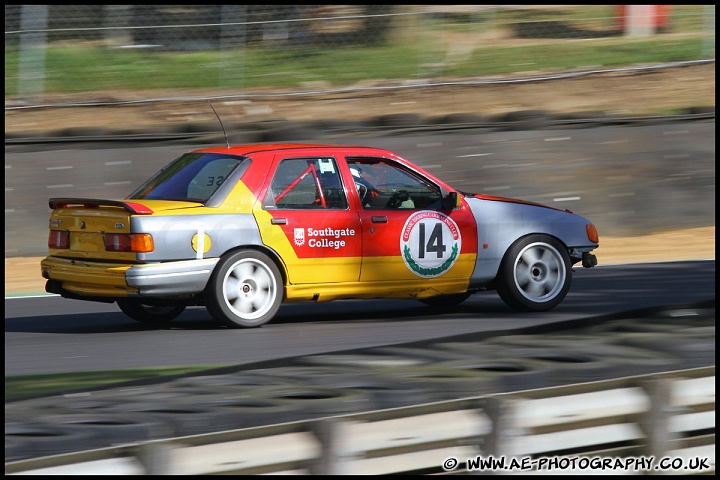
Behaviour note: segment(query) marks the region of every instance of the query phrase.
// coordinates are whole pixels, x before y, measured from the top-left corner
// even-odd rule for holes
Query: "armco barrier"
[[[604,473],[608,474],[649,473],[707,474],[715,472],[715,366],[597,382],[471,398],[290,423],[138,443],[57,456],[5,463],[5,474],[187,474],[367,474],[496,472],[501,473]],[[494,468],[478,461],[498,461]]]

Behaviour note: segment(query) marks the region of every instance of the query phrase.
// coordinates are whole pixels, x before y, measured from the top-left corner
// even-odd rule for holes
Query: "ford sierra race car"
[[[495,290],[508,306],[523,311],[545,311],[556,307],[569,291],[574,263],[590,269],[598,263],[592,251],[600,245],[596,228],[590,221],[573,213],[532,202],[458,191],[418,166],[389,151],[372,147],[301,144],[259,144],[198,149],[179,156],[124,199],[50,198],[49,255],[40,262],[47,291],[72,299],[117,303],[123,313],[140,322],[160,324],[174,320],[187,306],[205,306],[213,318],[229,327],[257,327],[273,319],[282,302],[322,302],[340,299],[415,299],[432,306],[455,306],[480,290]]]

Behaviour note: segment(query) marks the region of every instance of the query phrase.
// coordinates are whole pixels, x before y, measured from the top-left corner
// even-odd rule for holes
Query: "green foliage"
[[[92,372],[83,372],[58,374],[28,375],[5,377],[5,397],[6,401],[19,397],[39,395],[47,395],[70,391],[76,391],[82,389],[91,389],[116,383],[148,379],[196,372],[213,368],[213,366],[204,365],[204,366],[168,367]]]

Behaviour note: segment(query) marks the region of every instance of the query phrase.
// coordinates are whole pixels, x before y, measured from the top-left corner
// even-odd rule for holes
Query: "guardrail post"
[[[338,431],[341,421],[333,418],[323,418],[312,422],[310,428],[319,441],[321,446],[321,453],[319,458],[309,464],[309,473],[315,475],[328,475],[337,474],[339,469],[337,464],[338,460],[338,444],[339,438]]]
[[[645,449],[647,455],[657,458],[661,458],[665,455],[669,448],[670,440],[670,432],[669,423],[672,413],[670,404],[671,396],[671,388],[672,380],[664,378],[662,379],[651,379],[646,381],[642,381],[639,385],[648,395],[650,402],[649,410],[639,415],[638,424],[647,437]]]
[[[173,455],[175,448],[172,443],[159,443],[151,442],[138,446],[137,458],[144,467],[147,475],[165,475],[178,474],[173,467]]]
[[[484,409],[486,414],[491,421],[491,430],[485,439],[484,455],[497,457],[513,455],[520,452],[515,452],[514,443],[514,439],[518,434],[518,429],[516,413],[516,403],[514,400],[499,396],[485,398],[484,405]]]

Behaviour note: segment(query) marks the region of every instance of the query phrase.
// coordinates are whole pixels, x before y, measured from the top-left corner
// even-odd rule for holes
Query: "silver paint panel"
[[[150,233],[153,237],[155,248],[153,252],[137,255],[137,261],[153,262],[196,259],[200,256],[204,258],[217,258],[229,250],[238,246],[251,245],[262,245],[259,228],[253,214],[216,214],[208,213],[208,207],[197,207],[203,214],[193,215],[163,215],[143,216],[137,215],[131,217],[131,233]],[[211,247],[208,251],[200,255],[192,248],[192,239],[199,231],[209,235],[211,242]]]
[[[512,202],[485,200],[467,196],[465,200],[469,206],[478,224],[478,255],[474,271],[471,277],[470,287],[479,287],[494,279],[497,275],[503,255],[517,239],[530,234],[547,234],[557,238],[570,248],[577,248],[586,252],[598,246],[587,239],[586,225],[592,222],[582,217],[568,212],[544,207]]]

